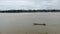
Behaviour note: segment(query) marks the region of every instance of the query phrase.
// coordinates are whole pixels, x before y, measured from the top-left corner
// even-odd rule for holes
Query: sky
[[[12,10],[25,9],[25,10],[28,9],[60,9],[60,0],[0,0],[0,10],[11,10],[12,8]]]

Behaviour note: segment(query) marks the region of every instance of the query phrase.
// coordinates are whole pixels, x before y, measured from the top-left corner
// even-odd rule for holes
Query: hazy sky
[[[60,0],[0,0],[0,10],[4,10],[15,9],[60,9]]]

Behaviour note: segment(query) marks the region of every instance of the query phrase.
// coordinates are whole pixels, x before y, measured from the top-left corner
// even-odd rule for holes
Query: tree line
[[[60,12],[60,10],[6,10],[4,11],[0,11],[0,13],[15,13],[26,12]]]

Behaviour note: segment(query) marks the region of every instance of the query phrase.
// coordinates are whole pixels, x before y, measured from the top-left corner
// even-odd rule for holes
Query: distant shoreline
[[[60,12],[60,10],[4,10],[6,11],[2,10],[4,11],[0,11],[0,13],[15,13],[26,12]]]

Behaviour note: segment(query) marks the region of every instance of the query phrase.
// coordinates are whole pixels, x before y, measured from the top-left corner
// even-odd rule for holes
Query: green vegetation
[[[26,12],[60,12],[60,10],[6,10],[4,11],[0,11],[0,13],[15,13]]]

